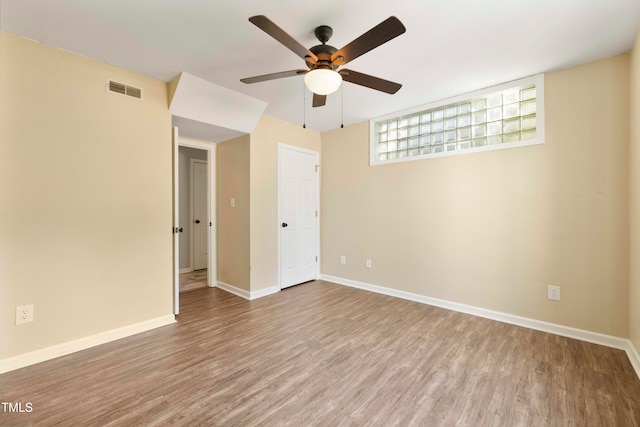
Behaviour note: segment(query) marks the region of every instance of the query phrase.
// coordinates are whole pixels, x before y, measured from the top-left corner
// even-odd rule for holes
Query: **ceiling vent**
[[[138,99],[142,99],[142,91],[141,89],[118,82],[112,80],[108,80],[107,91],[111,92],[132,97]]]

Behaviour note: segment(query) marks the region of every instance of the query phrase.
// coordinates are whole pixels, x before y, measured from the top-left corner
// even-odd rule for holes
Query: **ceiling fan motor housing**
[[[333,65],[331,59],[332,54],[336,52],[338,48],[325,44],[317,45],[309,49],[312,53],[316,55],[318,59],[318,61],[314,63],[309,61],[305,61],[307,65],[310,69],[329,69],[334,70],[339,67]]]
[[[333,30],[330,26],[323,25],[316,27],[314,34],[322,44],[310,48],[309,50],[318,57],[318,61],[314,63],[310,61],[305,61],[307,65],[310,69],[326,69],[335,70],[339,67],[333,64],[331,58],[332,54],[336,52],[338,49],[325,43],[332,37]]]

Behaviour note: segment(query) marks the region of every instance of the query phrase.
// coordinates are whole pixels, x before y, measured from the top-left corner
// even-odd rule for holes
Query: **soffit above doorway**
[[[173,125],[178,127],[181,136],[213,142],[219,142],[247,134],[252,132],[267,107],[267,103],[223,87],[184,72],[169,82],[169,109],[172,115]]]

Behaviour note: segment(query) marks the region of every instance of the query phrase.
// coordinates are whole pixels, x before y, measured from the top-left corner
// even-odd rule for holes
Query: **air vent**
[[[142,99],[142,91],[141,89],[118,82],[112,80],[108,80],[108,91],[111,92],[120,94],[132,97],[138,99]]]

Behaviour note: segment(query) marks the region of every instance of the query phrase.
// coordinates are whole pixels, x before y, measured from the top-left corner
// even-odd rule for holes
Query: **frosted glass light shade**
[[[316,69],[307,73],[304,78],[305,83],[308,89],[312,92],[319,95],[327,95],[336,91],[339,87],[342,81],[341,75],[335,71],[327,69]]]

